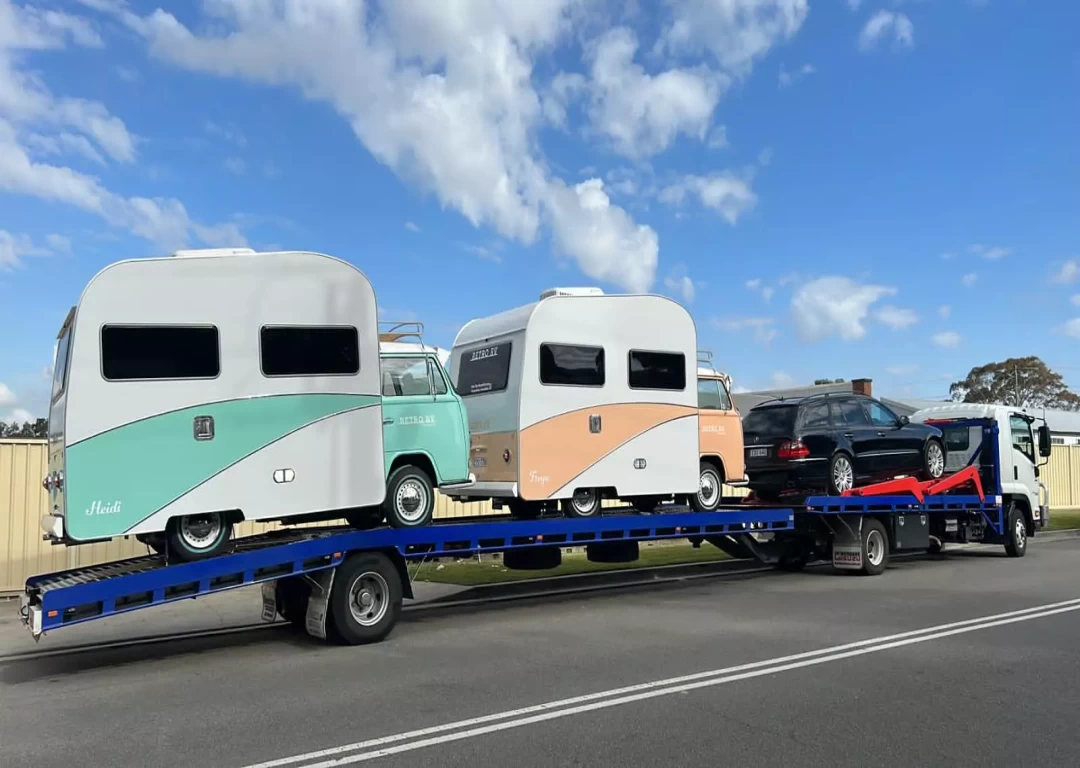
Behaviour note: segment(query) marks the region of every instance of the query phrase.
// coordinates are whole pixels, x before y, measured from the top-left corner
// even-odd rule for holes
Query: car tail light
[[[810,451],[808,447],[800,441],[789,441],[784,443],[779,447],[777,455],[781,459],[794,459],[805,458],[810,455]]]

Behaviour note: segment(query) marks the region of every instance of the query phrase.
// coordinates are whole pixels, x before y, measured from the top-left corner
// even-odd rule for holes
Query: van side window
[[[717,410],[723,410],[720,392],[720,385],[718,380],[704,378],[698,380],[698,406],[700,409]]]
[[[262,326],[260,333],[260,348],[261,368],[264,375],[269,377],[286,376],[356,375],[360,368],[358,331],[355,327],[347,326],[330,327],[324,326]]]
[[[671,352],[629,351],[628,385],[631,389],[684,390],[686,386],[686,363],[684,354]]]
[[[457,375],[456,392],[463,397],[501,391],[507,389],[512,349],[512,342],[503,342],[496,344],[463,351],[457,364],[458,371]]]
[[[539,377],[542,384],[553,385],[603,387],[605,381],[605,370],[604,349],[599,347],[541,343],[539,350],[540,361],[539,370]]]
[[[426,357],[381,357],[382,395],[385,397],[431,395],[428,361]]]
[[[217,377],[220,372],[219,332],[215,326],[161,326],[143,325],[137,326],[105,325],[101,331],[101,369],[103,377],[110,381],[137,380],[208,379]]]

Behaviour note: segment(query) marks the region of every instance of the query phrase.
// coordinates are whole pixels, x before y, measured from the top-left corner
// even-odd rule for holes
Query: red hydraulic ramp
[[[909,493],[921,504],[927,495],[933,496],[970,485],[974,488],[981,501],[985,501],[985,495],[978,469],[974,466],[968,466],[953,474],[936,480],[920,481],[913,477],[908,477],[891,480],[845,491],[842,495],[859,497],[872,496],[888,496]]]

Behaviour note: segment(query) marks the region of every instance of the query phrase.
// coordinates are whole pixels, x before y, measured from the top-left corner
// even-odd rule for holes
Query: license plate
[[[748,455],[752,458],[761,457],[767,457],[770,449],[764,448],[751,448]]]
[[[486,468],[486,464],[487,462],[486,457],[481,456],[472,458],[471,463],[472,468],[479,469]]]

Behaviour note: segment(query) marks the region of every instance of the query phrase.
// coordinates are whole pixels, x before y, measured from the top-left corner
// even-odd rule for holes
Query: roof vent
[[[250,248],[241,248],[218,248],[196,249],[179,250],[173,253],[172,256],[182,258],[205,257],[233,256],[240,255],[253,255],[257,252]]]
[[[543,291],[540,295],[540,300],[557,296],[601,296],[605,294],[599,287],[557,287]]]

